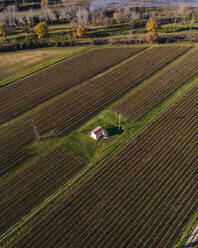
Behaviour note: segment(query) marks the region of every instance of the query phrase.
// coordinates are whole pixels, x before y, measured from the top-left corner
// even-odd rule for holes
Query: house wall
[[[95,139],[96,141],[97,139],[97,138],[95,134],[93,133],[91,133],[91,137]]]

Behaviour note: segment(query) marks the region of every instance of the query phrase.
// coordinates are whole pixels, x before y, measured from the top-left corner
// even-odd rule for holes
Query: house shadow
[[[193,242],[189,243],[189,244],[184,246],[183,248],[190,248],[196,246],[198,243],[196,242]]]
[[[113,136],[118,135],[123,133],[123,130],[120,126],[120,130],[119,127],[115,126],[110,126],[110,127],[105,129],[108,133],[109,138],[111,136]]]

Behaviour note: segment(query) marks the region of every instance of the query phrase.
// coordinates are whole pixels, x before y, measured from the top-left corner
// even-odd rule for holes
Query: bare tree
[[[193,38],[192,27],[195,21],[195,17],[194,13],[192,13],[191,18],[191,20],[189,24],[190,34],[189,33],[190,37],[191,42]]]
[[[25,27],[26,32],[28,32],[28,20],[26,16],[22,16],[21,19],[21,24],[22,22],[24,29]]]
[[[124,8],[123,12],[124,22],[129,22],[131,19],[132,12],[130,8],[129,7],[125,7],[127,8]]]
[[[97,25],[109,25],[113,23],[113,18],[111,17],[106,16],[103,10],[99,10],[97,11],[93,11],[89,13],[89,17],[92,23],[92,24]]]
[[[62,5],[61,16],[64,18],[75,19],[76,17],[76,13],[79,7],[79,5],[80,1],[76,0],[61,0],[61,7]]]
[[[125,21],[128,17],[128,12],[127,14],[128,10],[127,9],[125,14],[125,11],[120,8],[118,8],[118,10],[113,14],[114,18],[118,24],[124,23]],[[125,15],[126,13],[126,17]]]
[[[64,5],[61,9],[61,17],[70,19],[74,18],[76,12],[71,7],[67,5]]]
[[[192,30],[192,27],[195,21],[195,17],[196,16],[192,15],[191,20],[189,25],[189,29]]]
[[[31,25],[29,26],[34,26],[40,22],[41,16],[38,15],[38,12],[35,11],[31,9],[27,12],[27,16],[26,16],[28,20],[28,23]]]
[[[141,16],[139,15],[141,14],[134,10],[131,12],[130,21],[129,21],[131,25],[131,28],[133,28],[135,24],[139,19],[140,21]]]
[[[60,4],[54,4],[51,8],[52,13],[54,14],[55,18],[57,21],[58,22],[59,22],[61,15],[62,9]]]
[[[173,26],[173,30],[174,32],[175,28],[179,15],[178,17],[178,9],[176,6],[173,10],[172,15],[173,20],[174,19]]]
[[[184,24],[189,14],[189,8],[185,3],[181,3],[178,7],[177,11],[179,16],[181,20],[181,24]]]
[[[61,2],[61,6],[64,7],[70,7],[68,8],[71,15],[72,13],[72,16],[75,12],[75,18],[76,16],[76,12],[77,12],[79,8],[86,9],[89,13],[90,5],[91,0],[58,0]]]
[[[0,14],[0,22],[8,26],[16,25],[16,6],[14,5],[8,5]]]
[[[35,138],[35,141],[40,141],[41,140],[40,137],[38,130],[35,123],[34,122],[33,118],[32,120],[33,130]]]
[[[104,25],[104,22],[105,16],[103,11],[99,11],[98,14],[98,24],[100,25]]]
[[[79,7],[76,13],[77,21],[80,25],[85,25],[83,26],[87,25],[89,16],[89,13],[87,9],[80,7]]]
[[[94,25],[99,24],[99,12],[98,11],[94,11],[92,12],[91,13],[91,20]]]
[[[45,6],[44,5],[41,9],[41,19],[47,21],[45,22],[49,22],[55,20],[55,16],[51,9],[49,7]]]

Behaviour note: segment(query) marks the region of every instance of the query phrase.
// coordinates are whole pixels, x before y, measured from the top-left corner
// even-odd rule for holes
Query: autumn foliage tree
[[[2,37],[6,38],[7,32],[7,26],[5,24],[1,23],[0,24],[0,36],[4,36]]]
[[[157,43],[159,38],[158,34],[152,31],[151,31],[149,32],[145,35],[145,36],[147,43],[150,44]]]
[[[43,39],[48,37],[48,26],[46,22],[42,22],[36,25],[34,29],[38,37],[38,39]]]
[[[154,32],[160,29],[161,26],[159,21],[156,20],[152,18],[151,18],[147,21],[146,26],[146,28],[148,32],[153,31]]]
[[[77,29],[77,35],[78,37],[82,37],[86,35],[86,28],[83,26],[79,26]]]

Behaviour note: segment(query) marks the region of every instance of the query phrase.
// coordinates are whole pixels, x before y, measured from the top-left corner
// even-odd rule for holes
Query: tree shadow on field
[[[183,248],[190,248],[196,246],[198,243],[196,242],[193,242],[189,243],[189,244],[184,246]]]
[[[118,135],[123,133],[123,130],[120,126],[120,130],[119,127],[115,126],[111,126],[108,128],[106,128],[107,133],[108,131],[108,136],[113,136]]]

